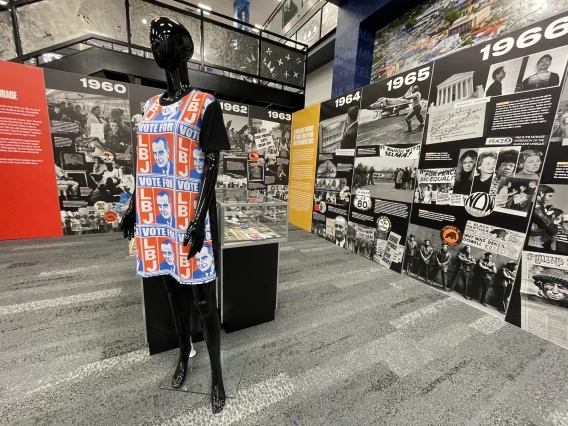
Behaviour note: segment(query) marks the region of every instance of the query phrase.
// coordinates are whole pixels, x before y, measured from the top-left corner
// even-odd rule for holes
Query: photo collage
[[[54,155],[54,162],[60,206],[63,235],[71,235],[115,232],[119,231],[118,218],[123,208],[127,204],[135,189],[135,180],[133,170],[133,144],[137,115],[141,117],[141,107],[145,101],[141,101],[138,106],[131,108],[132,102],[127,86],[108,80],[91,78],[87,86],[74,74],[69,74],[70,79],[62,79],[45,69],[46,93]],[[100,87],[117,87],[112,93],[106,94]],[[148,91],[155,94],[156,88]]]
[[[395,271],[401,272],[499,318],[505,318],[515,283],[526,272],[520,263],[527,252],[552,254],[563,259],[563,266],[568,266],[568,225],[568,121],[568,91],[563,89],[568,61],[568,48],[563,40],[565,31],[556,36],[536,37],[526,44],[513,42],[518,38],[541,31],[549,35],[564,18],[559,15],[508,33],[509,37],[491,39],[471,49],[462,49],[401,73],[385,75],[377,82],[321,104],[318,154],[312,232]],[[550,294],[558,292],[557,299],[568,298],[561,271],[552,273]],[[339,194],[349,193],[349,203],[343,195],[334,198],[327,193],[339,189]]]
[[[231,145],[231,151],[223,154],[217,182],[217,188],[245,188],[286,201],[288,196],[289,165],[291,132],[291,114],[233,102],[223,101],[221,105],[226,129]]]

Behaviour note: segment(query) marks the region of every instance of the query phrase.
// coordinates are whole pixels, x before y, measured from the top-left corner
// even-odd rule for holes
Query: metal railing
[[[155,0],[139,0],[152,6],[167,16],[169,11],[183,15],[198,22],[199,34],[194,34],[194,39],[198,39],[199,44],[196,48],[196,56],[189,61],[189,67],[205,72],[218,73],[229,77],[244,79],[251,82],[296,91],[303,91],[305,86],[308,46],[277,34],[213,11],[204,11],[195,4],[182,0],[172,0],[180,6],[174,7]],[[153,59],[149,46],[138,45],[133,42],[131,7],[129,0],[124,1],[125,8],[126,40],[118,40],[93,34],[89,34],[23,54],[20,36],[20,26],[18,22],[18,9],[31,3],[41,2],[43,0],[10,0],[7,5],[0,6],[0,10],[9,10],[11,14],[16,55],[12,61],[38,65],[78,53],[85,48],[90,47],[103,48]],[[238,64],[214,62],[208,53],[206,29],[227,34],[247,42],[248,47],[253,46],[255,51],[251,52],[251,63],[257,67],[248,66],[246,70]],[[275,49],[284,57],[293,58],[296,63],[304,66],[296,67],[294,74],[298,76],[295,81],[287,77],[293,74],[285,71],[281,74],[273,75],[270,65]],[[248,30],[234,27],[235,22]]]

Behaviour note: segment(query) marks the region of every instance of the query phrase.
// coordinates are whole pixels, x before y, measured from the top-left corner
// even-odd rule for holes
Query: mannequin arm
[[[135,189],[129,201],[129,204],[125,212],[123,213],[120,225],[124,238],[131,240],[135,235],[136,209],[136,192]]]
[[[209,207],[214,196],[219,164],[219,152],[211,152],[206,154],[203,176],[201,184],[201,191],[194,217],[190,223],[186,231],[186,235],[183,242],[184,247],[191,242],[191,246],[187,258],[189,259],[195,256],[202,249],[205,238],[205,221]]]

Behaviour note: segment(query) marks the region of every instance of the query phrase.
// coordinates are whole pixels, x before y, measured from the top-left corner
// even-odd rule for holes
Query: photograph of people
[[[92,107],[90,112],[87,117],[86,123],[87,129],[91,130],[93,124],[99,124],[108,125],[107,121],[105,119],[101,117],[102,111],[101,107],[97,105],[96,105]]]
[[[164,260],[165,261],[160,263],[160,270],[162,271],[171,270],[174,274],[178,274],[174,260],[174,256],[173,245],[170,240],[165,240],[160,246],[160,247]]]
[[[424,126],[424,119],[421,113],[422,108],[421,104],[422,98],[421,94],[417,85],[410,87],[408,94],[403,97],[410,100],[411,100],[411,110],[405,118],[406,123],[408,128],[406,132],[411,134],[412,130],[412,125],[411,118],[416,117],[419,123],[416,131],[422,130]]]
[[[452,282],[451,287],[449,292],[454,291],[456,283],[461,279],[463,283],[463,297],[467,299],[469,294],[468,293],[468,287],[470,279],[470,275],[472,270],[476,263],[475,259],[471,256],[471,247],[467,245],[461,249],[458,255],[457,263],[460,264],[456,268]]]
[[[472,187],[474,168],[477,161],[477,151],[470,149],[462,153],[459,158],[457,167],[453,193],[456,194],[469,195]]]
[[[498,156],[496,168],[497,176],[499,178],[506,178],[514,175],[517,162],[519,157],[519,153],[518,149],[503,149]]]
[[[447,291],[447,277],[448,267],[451,259],[451,255],[448,251],[448,244],[444,242],[441,248],[436,253],[434,257],[433,266],[433,272],[430,283],[434,282],[439,272],[441,272],[441,277],[443,289],[445,291]]]
[[[212,246],[208,244],[204,244],[204,245],[199,253],[197,253],[195,257],[198,268],[199,269],[194,271],[194,278],[210,278],[212,279],[217,275],[214,266],[214,257],[213,250]]]
[[[415,272],[415,263],[418,249],[414,234],[410,234],[410,235],[405,247],[405,270],[407,275],[410,275]]]
[[[190,169],[190,178],[201,179],[203,174],[205,164],[205,160],[206,154],[202,150],[202,148],[198,146],[192,152],[194,168]]]
[[[502,96],[502,80],[505,78],[506,74],[504,67],[500,66],[493,71],[492,76],[493,81],[486,91],[486,96]]]
[[[156,223],[161,224],[165,224],[171,227],[175,228],[175,218],[172,214],[172,202],[170,194],[166,191],[162,191],[156,195],[156,203],[160,213],[156,218]]]
[[[513,195],[508,198],[506,205],[508,209],[520,211],[526,211],[530,203],[529,197],[527,193],[528,183],[522,181],[517,183],[516,188],[513,189]]]
[[[553,59],[550,54],[545,54],[538,59],[535,69],[535,73],[523,80],[521,88],[519,91],[525,91],[558,86],[560,83],[560,78],[558,74],[549,70],[552,64]]]
[[[495,294],[498,299],[498,310],[501,314],[505,314],[508,306],[516,275],[517,265],[515,261],[510,261],[502,268],[500,272],[499,283],[493,287]]]
[[[479,154],[477,162],[477,167],[476,169],[477,173],[473,180],[473,184],[471,193],[481,192],[485,193],[489,193],[491,188],[492,183],[497,160],[497,154],[493,151],[484,151]]]
[[[433,252],[434,251],[430,244],[430,240],[425,238],[424,242],[420,248],[419,253],[419,266],[420,264],[419,272],[419,276],[424,277],[427,283],[429,280],[429,273],[430,265],[432,260]]]
[[[116,186],[124,192],[128,193],[133,194],[135,187],[135,182],[131,167],[123,167],[122,172],[120,178],[120,183]]]
[[[111,152],[116,153],[125,153],[130,147],[130,134],[126,131],[122,127],[120,122],[116,120],[111,120],[109,126],[109,130],[106,134],[106,140],[105,145]]]
[[[541,184],[539,187],[532,216],[529,234],[528,245],[534,247],[550,249],[557,233],[558,229],[549,211],[555,191],[553,188],[547,185]]]
[[[336,245],[340,246],[345,248],[346,238],[347,220],[342,216],[337,216],[335,219],[335,241]]]
[[[340,149],[355,149],[356,147],[357,136],[358,128],[358,122],[359,106],[353,106],[348,109],[345,125],[345,132],[342,137],[340,145]]]
[[[169,145],[167,141],[164,137],[157,137],[152,143],[152,149],[153,155],[155,162],[152,166],[152,173],[172,175],[173,173],[173,165],[170,159],[170,149]]]
[[[553,142],[559,142],[563,141],[563,139],[567,137],[567,122],[566,111],[563,109],[559,109],[556,115],[554,120],[553,129],[550,141]],[[566,102],[564,100],[561,104]]]
[[[72,179],[68,177],[67,173],[62,170],[56,162],[55,167],[55,172],[58,190],[63,192],[63,195],[67,196],[68,195],[77,195],[79,187],[79,183]]]
[[[486,252],[483,257],[478,261],[477,265],[478,269],[476,273],[475,278],[474,286],[476,296],[481,289],[481,296],[479,301],[483,306],[487,306],[485,301],[488,289],[492,285],[494,276],[497,272],[495,264],[493,262],[493,256],[490,252]],[[471,300],[471,297],[468,299]]]
[[[518,162],[518,168],[515,176],[524,178],[529,179],[539,180],[540,176],[539,174],[542,163],[542,157],[543,155],[541,151],[532,149],[528,149],[530,150],[521,151]]]
[[[544,303],[564,308],[568,308],[568,272],[560,269],[546,267],[542,267],[540,273],[533,275],[534,284],[538,289],[538,296],[541,297]]]

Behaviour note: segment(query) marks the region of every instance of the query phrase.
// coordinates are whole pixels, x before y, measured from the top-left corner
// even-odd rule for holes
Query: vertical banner
[[[404,251],[417,169],[428,99],[433,64],[429,64],[363,88],[357,140],[357,148],[353,179],[353,187],[350,214],[350,237],[355,239],[350,246],[351,250],[397,272],[401,272]],[[416,251],[416,241],[408,241],[408,248],[412,251]]]
[[[57,190],[50,137],[43,73],[41,69],[2,61],[0,68],[0,174],[3,186],[2,193],[2,208],[0,208],[0,240],[13,239],[62,236],[57,198]]]
[[[354,237],[352,230],[348,226],[350,197],[352,192],[352,183],[358,128],[359,113],[362,89],[358,89],[345,95],[323,102],[320,107],[320,119],[318,133],[318,151],[313,212],[312,232],[333,242],[340,247],[348,248],[353,245]]]
[[[246,0],[235,0],[233,6],[233,17],[238,20],[244,23],[248,24],[250,21],[250,2]],[[237,22],[234,22],[233,25],[236,28],[241,29],[245,31],[249,31],[249,25],[243,25]]]
[[[419,168],[408,234],[414,236],[418,246],[413,255],[408,252],[407,259],[415,266],[407,271],[433,287],[453,292],[452,297],[471,300],[480,310],[502,317],[506,312],[534,202],[540,212],[544,198],[538,191],[539,181],[547,175],[552,179],[554,167],[544,168],[543,163],[548,147],[568,58],[568,16],[564,14],[543,21],[436,60],[428,100],[426,130],[420,155]],[[528,243],[550,244],[541,228]],[[543,210],[546,218],[555,216],[560,224],[562,213],[550,209]]]
[[[248,151],[248,188],[252,189],[284,201],[288,201],[288,184],[292,114],[253,106],[249,106],[249,115],[250,135],[253,139]],[[259,177],[259,172],[262,167],[262,170]]]
[[[249,128],[249,106],[244,104],[226,101],[220,101],[225,126],[231,147],[231,151],[222,152],[217,181],[217,188],[247,188],[247,152],[252,144],[252,138]]]
[[[320,113],[320,103],[292,114],[292,144],[290,153],[289,210],[289,222],[309,232],[312,224],[312,200],[314,192],[314,181],[318,140],[318,125]]]
[[[65,235],[73,235],[118,232],[119,228],[118,218],[135,189],[133,161],[132,119],[141,113],[141,108],[137,104],[135,114],[130,114],[129,85],[114,81],[45,69],[45,82],[52,141],[61,220],[61,226]]]

